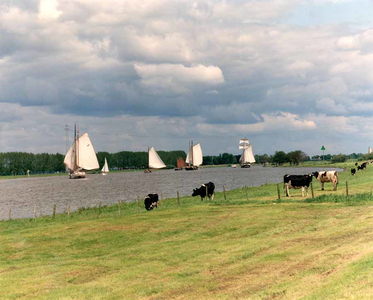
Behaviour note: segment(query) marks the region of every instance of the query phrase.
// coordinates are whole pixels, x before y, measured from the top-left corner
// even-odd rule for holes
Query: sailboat
[[[175,171],[177,171],[181,170],[186,167],[186,165],[184,160],[181,156],[177,161],[177,168],[175,168]]]
[[[79,136],[79,131],[75,123],[74,136],[74,142],[73,144],[65,156],[64,163],[70,171],[69,177],[72,179],[85,178],[85,172],[82,170],[91,170],[98,169],[99,166],[95,151],[87,132],[83,134],[84,135]]]
[[[241,168],[250,168],[251,164],[251,163],[255,163],[255,159],[252,150],[252,146],[249,142],[249,141],[246,137],[242,139],[240,139],[239,144],[239,149],[243,149],[243,152],[239,160],[240,164],[241,164]]]
[[[143,172],[147,173],[151,173],[151,169],[158,169],[165,168],[166,166],[155,150],[154,147],[150,147],[152,148],[148,148],[148,169]]]
[[[105,163],[101,171],[103,176],[107,175],[107,174],[109,171],[108,165],[106,157],[105,158]]]
[[[203,160],[202,150],[201,147],[200,143],[193,145],[193,140],[191,140],[190,145],[190,147],[185,162],[189,165],[184,168],[187,170],[197,170],[200,165],[202,164]]]

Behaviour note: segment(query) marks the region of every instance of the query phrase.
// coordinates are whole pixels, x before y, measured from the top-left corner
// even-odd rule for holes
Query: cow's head
[[[193,197],[196,196],[200,195],[199,190],[200,189],[193,189],[192,197],[193,195]]]
[[[313,172],[312,175],[313,176],[317,179],[319,175],[319,172],[315,171],[317,172]]]

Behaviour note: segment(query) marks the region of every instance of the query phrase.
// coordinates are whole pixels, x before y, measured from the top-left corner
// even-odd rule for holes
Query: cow
[[[285,175],[284,176],[284,181],[285,193],[287,197],[290,197],[289,189],[293,188],[294,189],[302,189],[302,197],[304,197],[304,192],[306,189],[306,193],[308,197],[308,188],[310,184],[312,181],[312,174],[300,175],[291,175],[287,174]]]
[[[333,184],[333,190],[335,191],[337,190],[338,180],[338,172],[336,171],[323,171],[319,172],[313,172],[312,175],[320,182],[321,190],[324,190],[324,183],[327,182],[332,182]]]
[[[158,207],[158,194],[154,193],[147,195],[144,200],[144,204],[147,211],[151,210],[155,207],[159,208]]]
[[[200,188],[193,189],[193,193],[192,196],[198,196],[198,194],[201,198],[201,202],[206,196],[210,199],[208,200],[213,200],[215,187],[214,183],[210,182],[207,183],[203,184],[202,184]],[[207,189],[207,196],[206,193],[206,187]]]
[[[366,162],[362,163],[359,167],[358,165],[357,168],[358,170],[362,170],[366,169],[368,162]]]
[[[351,170],[351,174],[353,177],[356,173],[356,170],[357,169],[353,168]]]

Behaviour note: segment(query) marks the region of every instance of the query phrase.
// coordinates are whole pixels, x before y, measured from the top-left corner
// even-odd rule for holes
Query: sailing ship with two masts
[[[190,143],[190,147],[185,161],[187,165],[185,168],[185,170],[197,170],[200,165],[202,164],[203,160],[203,156],[201,147],[200,143],[193,145],[193,140],[191,140]]]
[[[86,175],[84,171],[94,170],[99,168],[99,165],[96,154],[90,139],[87,133],[82,134],[84,135],[79,136],[79,129],[75,123],[74,134],[74,140],[73,144],[68,151],[64,159],[64,163],[68,168],[70,172],[69,175],[70,179],[74,179],[85,178]]]
[[[256,162],[255,161],[255,160],[252,149],[252,146],[247,138],[246,137],[242,139],[240,139],[239,144],[239,149],[241,149],[244,151],[243,152],[239,160],[240,164],[241,164],[241,168],[250,168],[251,164]]]
[[[148,146],[148,169],[143,172],[147,173],[151,173],[151,169],[158,169],[165,168],[166,166],[154,148],[154,147],[149,148]]]

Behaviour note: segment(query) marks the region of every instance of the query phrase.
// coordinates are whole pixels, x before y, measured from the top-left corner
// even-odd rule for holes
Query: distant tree
[[[272,163],[275,163],[277,165],[281,165],[288,161],[287,160],[286,153],[282,151],[276,151],[272,159]]]
[[[337,154],[339,155],[334,155],[331,160],[333,163],[340,162],[345,162],[347,160],[347,156],[342,154]]]

